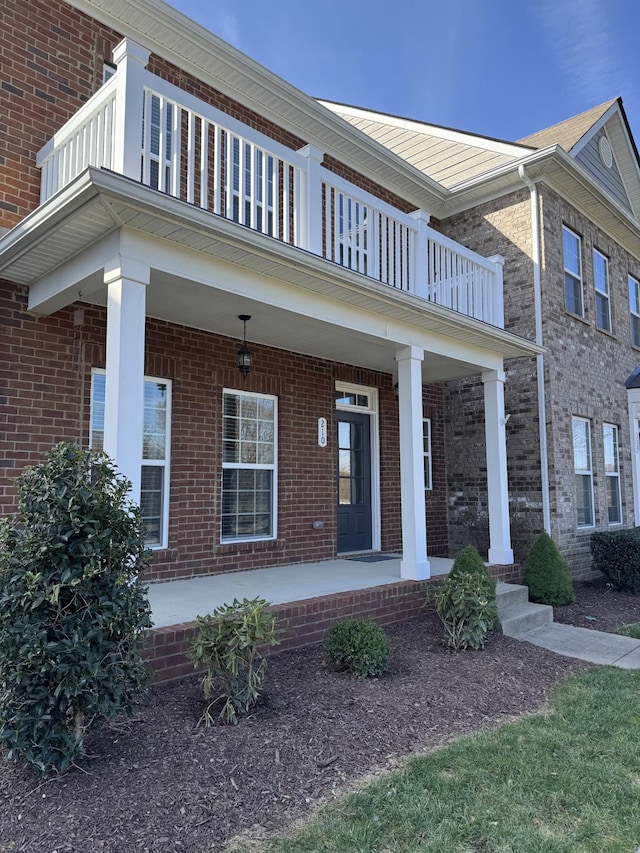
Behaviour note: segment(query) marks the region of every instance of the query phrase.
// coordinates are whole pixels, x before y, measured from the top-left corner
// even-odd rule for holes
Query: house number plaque
[[[327,419],[323,417],[318,418],[318,445],[321,447],[327,447]]]

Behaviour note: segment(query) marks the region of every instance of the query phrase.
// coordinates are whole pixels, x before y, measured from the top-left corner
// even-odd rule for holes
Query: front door
[[[367,414],[338,411],[337,416],[338,473],[338,507],[337,511],[338,533],[337,549],[339,553],[370,550],[372,546],[371,475],[370,418]]]

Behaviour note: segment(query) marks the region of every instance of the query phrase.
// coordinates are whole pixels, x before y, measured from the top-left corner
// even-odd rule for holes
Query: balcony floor
[[[214,608],[235,599],[262,597],[272,604],[280,604],[400,582],[400,556],[385,556],[370,563],[370,557],[329,560],[321,562],[289,565],[239,572],[220,573],[203,577],[150,584],[148,595],[151,604],[154,627],[159,628],[194,621],[196,616],[211,613]],[[451,559],[430,557],[431,576],[443,575],[449,572],[453,564]]]

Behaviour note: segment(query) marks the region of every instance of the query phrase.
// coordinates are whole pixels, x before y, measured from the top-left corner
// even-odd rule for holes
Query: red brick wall
[[[35,163],[37,152],[48,140],[102,84],[104,60],[111,61],[113,49],[121,39],[121,35],[59,0],[4,0],[0,5],[0,50],[2,74],[0,85],[0,227],[12,227],[37,206],[39,201],[40,175]],[[292,149],[306,145],[305,141],[153,54],[147,64],[150,71]],[[411,210],[412,206],[328,156],[324,165],[403,210]]]
[[[373,588],[326,596],[274,606],[277,622],[277,636],[281,644],[267,651],[272,653],[298,647],[320,643],[329,627],[336,622],[349,618],[369,616],[382,625],[388,625],[420,616],[423,610],[425,595],[425,583],[406,581]],[[193,664],[185,657],[189,644],[195,633],[195,622],[152,630],[147,639],[145,656],[152,666],[154,683],[165,683],[194,673]]]
[[[244,385],[234,364],[239,341],[158,321],[146,321],[146,374],[172,380],[172,431],[169,548],[155,552],[150,578],[188,577],[219,571],[327,559],[335,555],[336,492],[334,431],[330,429],[328,447],[320,448],[317,442],[317,418],[322,417],[333,423],[335,380],[341,380],[378,388],[379,396],[382,551],[401,551],[401,510],[399,476],[398,409],[390,375],[253,345],[255,367]],[[39,464],[47,450],[59,440],[88,443],[91,367],[105,367],[105,310],[92,306],[72,306],[49,317],[36,318],[26,311],[26,288],[0,284],[0,514],[15,511],[15,478],[27,464]],[[223,386],[277,395],[279,420],[278,537],[276,541],[220,544],[221,416]],[[442,412],[438,388],[426,392],[434,423],[434,482],[442,485],[428,496],[430,554],[441,555],[446,551],[446,495],[444,480]],[[314,520],[324,521],[323,530],[313,530]]]

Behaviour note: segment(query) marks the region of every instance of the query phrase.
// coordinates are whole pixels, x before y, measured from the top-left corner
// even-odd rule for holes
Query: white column
[[[420,347],[409,346],[396,352],[398,371],[401,495],[403,555],[401,566],[401,577],[405,579],[421,580],[430,578],[430,566],[427,556],[423,446],[422,362],[425,353]]]
[[[322,230],[323,222],[321,164],[324,156],[321,150],[311,145],[306,145],[298,151],[307,161],[306,168],[302,181],[300,205],[301,214],[300,233],[300,247],[318,256],[322,256]]]
[[[104,450],[115,462],[118,468],[132,483],[131,499],[138,504],[140,499],[144,395],[144,364],[146,287],[149,282],[150,271],[148,265],[120,256],[105,268],[104,278],[108,289],[107,316]]]
[[[511,545],[508,490],[505,418],[504,407],[504,387],[505,375],[504,371],[487,371],[482,373],[484,389],[487,477],[490,548],[488,554],[489,564],[508,565],[513,564],[513,551]]]
[[[141,179],[141,149],[145,70],[150,55],[149,51],[126,37],[113,49],[113,59],[117,66],[117,90],[115,112],[114,147],[114,171],[137,181]]]

